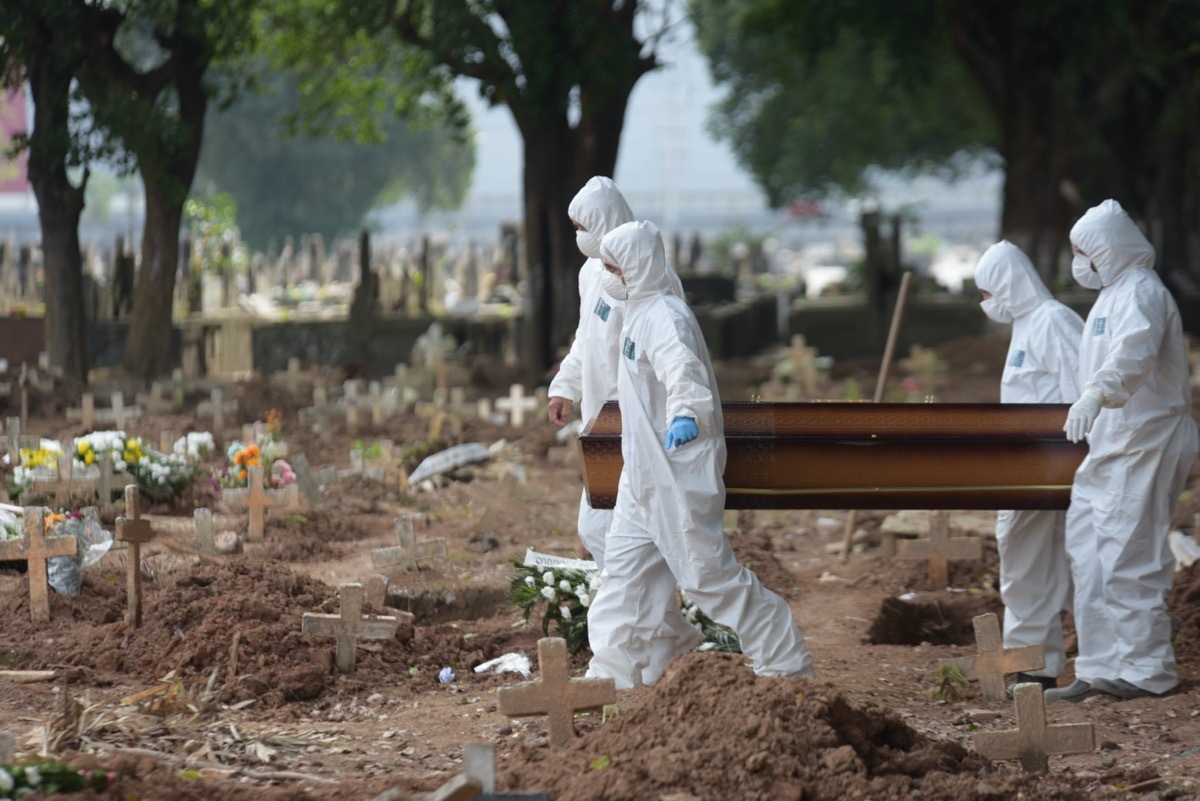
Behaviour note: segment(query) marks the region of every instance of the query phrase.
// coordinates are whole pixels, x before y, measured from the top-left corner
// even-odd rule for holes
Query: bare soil
[[[990,763],[973,750],[974,732],[1015,727],[1013,706],[979,699],[972,684],[959,699],[936,693],[942,663],[973,652],[972,616],[1000,610],[994,541],[986,539],[983,560],[951,565],[952,592],[931,588],[924,566],[883,557],[870,545],[844,562],[825,547],[841,539],[845,510],[744,513],[732,540],[738,556],[789,603],[810,644],[818,672],[817,680],[758,679],[739,656],[697,652],[679,659],[656,686],[620,693],[615,718],[589,712],[575,718],[580,736],[566,749],[549,748],[543,718],[510,720],[497,710],[496,691],[521,677],[476,675],[473,667],[511,651],[535,657],[541,630],[506,599],[514,564],[527,549],[582,556],[574,525],[581,479],[541,417],[522,430],[468,420],[463,441],[505,442],[491,463],[461,470],[446,485],[427,492],[353,475],[327,486],[319,508],[269,517],[265,542],[246,544],[244,554],[200,560],[153,543],[144,549],[144,625],[133,631],[125,623],[125,551],[115,551],[86,572],[79,595],[51,597],[51,623],[32,625],[25,575],[0,569],[0,670],[56,670],[53,681],[0,685],[0,728],[16,733],[20,753],[41,752],[114,774],[108,790],[80,792],[88,798],[190,801],[195,798],[368,800],[394,787],[415,794],[436,789],[462,770],[463,746],[474,741],[495,744],[500,790],[545,792],[553,799],[659,800],[758,799],[825,800],[1195,798],[1200,791],[1200,566],[1179,572],[1171,599],[1181,684],[1171,697],[1121,702],[1104,696],[1048,707],[1050,723],[1094,722],[1100,747],[1092,753],[1052,757],[1049,775],[1028,776],[1015,761]],[[446,537],[449,554],[414,572],[391,572],[390,604],[416,615],[390,641],[361,643],[353,675],[335,671],[332,643],[300,634],[302,613],[337,611],[337,585],[371,576],[370,550],[394,543],[393,522],[397,514],[416,514],[418,538]],[[338,423],[330,446],[297,422],[308,396],[258,378],[229,388],[242,405],[237,424],[280,409],[291,453],[305,452],[314,467],[348,468],[351,442],[392,439],[416,466],[427,424],[415,416],[398,417],[352,436]],[[946,382],[934,389],[940,401],[996,401],[1005,338],[962,339],[937,349],[948,362]],[[474,530],[484,506],[467,492],[469,483],[492,490],[509,465],[523,469],[527,481],[515,491],[522,512],[500,514],[489,551]],[[192,410],[203,394],[195,392],[185,413],[140,418],[129,429],[156,444],[161,430],[207,429]],[[725,400],[746,399],[766,371],[743,361],[719,366]],[[841,397],[847,381],[873,387],[875,366],[865,362],[837,366],[826,397]],[[28,427],[38,434],[63,437],[78,434],[47,402]],[[185,497],[152,511],[182,515],[216,498],[202,482]],[[1189,529],[1200,506],[1200,484],[1192,481],[1175,520]],[[875,542],[885,512],[859,512],[858,523]],[[506,395],[500,383],[470,389],[472,397]],[[587,666],[587,649],[571,658],[576,676]],[[456,675],[451,684],[437,681],[446,666]]]

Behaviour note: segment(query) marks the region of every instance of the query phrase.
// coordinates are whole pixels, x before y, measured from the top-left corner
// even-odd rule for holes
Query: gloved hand
[[[1071,442],[1076,443],[1085,438],[1092,426],[1101,408],[1102,402],[1102,396],[1101,391],[1093,387],[1085,390],[1077,401],[1070,407],[1064,429],[1067,437]]]
[[[669,428],[665,446],[666,450],[684,445],[699,436],[696,422],[693,418],[683,417],[675,417]]]

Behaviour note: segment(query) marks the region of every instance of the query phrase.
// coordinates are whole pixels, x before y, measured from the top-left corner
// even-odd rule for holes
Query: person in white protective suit
[[[1167,540],[1173,510],[1198,451],[1197,428],[1192,418],[1186,349],[1177,305],[1153,269],[1155,255],[1153,247],[1116,200],[1107,200],[1085,213],[1069,232],[1074,254],[1072,272],[1079,284],[1101,291],[1087,318],[1080,348],[1081,397],[1071,406],[1064,429],[1071,442],[1087,438],[1090,451],[1076,472],[1067,521],[1067,547],[1075,583],[1074,610],[1079,650],[1075,665],[1076,680],[1070,687],[1046,692],[1047,701],[1078,700],[1098,690],[1123,699],[1160,695],[1175,689],[1177,678],[1166,597],[1172,581],[1173,561]]]
[[[605,573],[589,615],[589,639],[593,654],[587,676],[613,678],[619,690],[636,686],[652,655],[649,639],[668,609],[676,605],[676,583],[709,617],[735,631],[757,674],[771,676],[813,676],[812,658],[785,601],[764,588],[753,573],[738,563],[723,530],[725,447],[722,412],[715,378],[699,324],[683,300],[672,293],[661,234],[651,222],[633,222],[611,231],[600,244],[606,269],[621,277],[628,291],[623,328],[618,383],[624,463],[612,526],[608,535]]]
[[[1012,334],[1001,382],[1001,403],[1072,403],[1079,397],[1078,352],[1084,321],[1074,311],[1053,298],[1026,254],[1010,242],[1000,241],[986,250],[976,268],[975,281],[984,298],[980,307],[992,321],[1012,325]],[[1004,608],[1004,648],[1041,645],[1045,653],[1044,668],[1017,674],[1014,683],[1035,682],[1052,689],[1065,663],[1062,611],[1070,608],[1071,592],[1070,567],[1065,547],[1066,510],[1025,510],[1000,510],[997,516],[996,535],[1000,561],[1000,592]]]
[[[570,202],[567,213],[576,228],[577,246],[586,259],[579,272],[580,317],[572,345],[549,389],[548,411],[551,422],[560,427],[566,423],[574,405],[578,403],[585,426],[593,421],[606,401],[617,399],[617,369],[619,354],[619,335],[624,317],[626,290],[620,279],[604,270],[600,257],[600,240],[611,230],[635,218],[622,194],[610,178],[598,176],[589,179]],[[660,630],[652,642],[655,656],[647,667],[643,682],[653,684],[674,655],[692,650],[703,641],[703,634],[686,620],[676,604],[664,616]],[[613,515],[612,509],[594,509],[589,505],[585,490],[581,495],[577,523],[580,539],[602,572],[605,565],[605,541]],[[679,297],[684,297],[681,282],[672,269],[669,276],[670,290]]]

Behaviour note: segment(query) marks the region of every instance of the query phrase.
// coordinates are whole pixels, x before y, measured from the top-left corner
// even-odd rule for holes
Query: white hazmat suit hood
[[[1083,394],[1099,399],[1099,411],[1088,434],[1089,452],[1077,471],[1067,521],[1067,542],[1075,585],[1075,613],[1079,644],[1076,674],[1082,681],[1122,679],[1147,692],[1162,693],[1173,689],[1177,680],[1166,597],[1172,581],[1173,558],[1166,542],[1173,511],[1197,452],[1197,432],[1192,417],[1185,343],[1177,304],[1152,268],[1155,256],[1152,246],[1117,202],[1111,199],[1089,210],[1071,230],[1071,240],[1096,266],[1103,286],[1087,318],[1080,347],[1080,378]]]
[[[719,394],[704,340],[695,317],[674,288],[659,230],[649,222],[626,223],[606,236],[600,248],[604,260],[622,270],[629,295],[622,334],[618,386],[622,423],[623,466],[613,524],[609,531],[605,575],[589,613],[589,640],[594,654],[588,675],[614,678],[619,689],[655,681],[663,666],[650,645],[651,635],[675,600],[675,582],[710,618],[737,631],[743,649],[760,675],[813,675],[811,658],[786,602],[763,587],[754,574],[738,563],[723,530],[725,446]],[[676,416],[695,419],[700,436],[670,451],[663,447],[669,425]]]
[[[1003,240],[985,251],[976,269],[975,282],[979,289],[989,293],[994,307],[1012,322],[1012,334],[1001,382],[1002,403],[1073,403],[1078,397],[1078,351],[1084,323],[1078,314],[1054,299],[1023,250]],[[1046,660],[1042,669],[1026,671],[1028,675],[1054,677],[1063,670],[1065,655],[1061,611],[1071,606],[1071,571],[1065,548],[1065,512],[1061,510],[1000,510],[997,514],[996,536],[1000,558],[1000,588],[1004,609],[1004,647],[1043,646]]]

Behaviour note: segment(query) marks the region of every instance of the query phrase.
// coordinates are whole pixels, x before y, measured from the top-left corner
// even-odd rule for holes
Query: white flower
[[[547,600],[553,600],[556,596],[556,589],[552,586],[547,586],[542,588],[541,593]]]
[[[555,583],[555,574],[551,571],[546,571],[542,577],[543,583],[552,587]]]
[[[37,768],[33,766],[25,767],[25,775],[26,783],[31,787],[35,787],[39,785],[41,781],[41,777]]]
[[[0,792],[8,792],[14,788],[14,782],[12,777],[5,768],[0,768]]]
[[[569,580],[564,579],[559,582],[559,587],[563,592],[570,593],[572,592],[572,587]]]
[[[533,576],[526,576],[524,581],[527,586],[531,587],[535,586],[535,580]]]
[[[591,597],[585,592],[578,595],[581,605],[585,608],[590,607]]]
[[[601,580],[599,572],[597,572],[592,574],[589,581],[589,586],[592,591],[598,590],[601,584]]]
[[[575,595],[581,598],[589,594],[589,589],[587,585],[582,583],[576,585],[573,591]]]
[[[697,621],[697,608],[693,606],[686,609],[684,613],[686,619],[691,623],[695,624]]]
[[[563,620],[570,620],[572,616],[569,607],[563,606],[559,608],[562,616]]]

